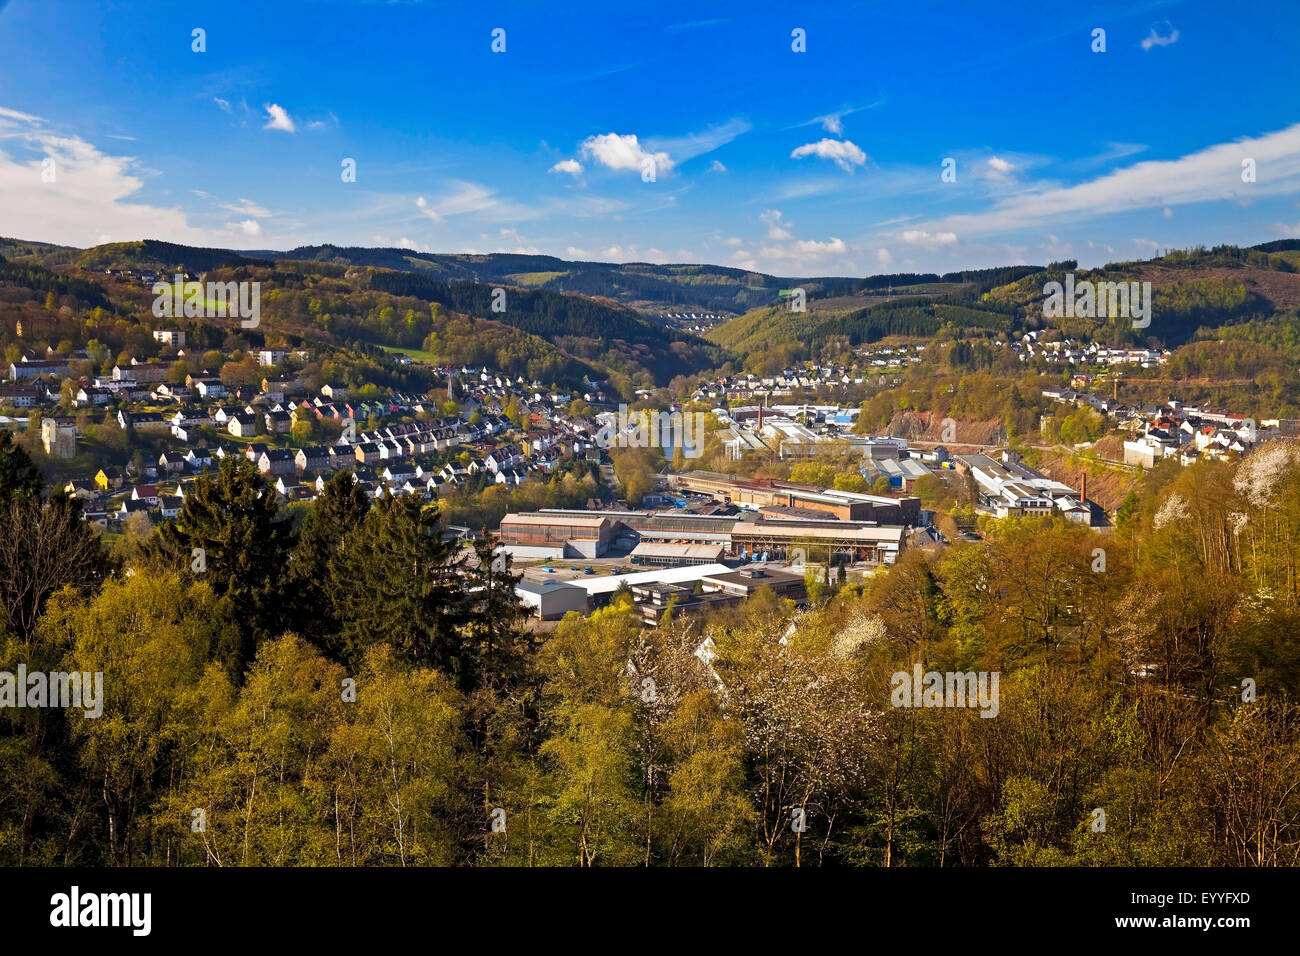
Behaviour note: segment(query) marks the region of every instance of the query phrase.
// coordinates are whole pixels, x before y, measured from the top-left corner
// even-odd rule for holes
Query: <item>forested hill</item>
[[[1110,263],[1086,270],[1071,260],[1041,266],[1018,266],[944,274],[875,276],[831,286],[808,300],[806,314],[794,312],[784,303],[765,306],[715,327],[706,334],[710,341],[743,355],[779,349],[793,343],[841,342],[854,347],[890,337],[927,338],[995,337],[1052,327],[1078,341],[1099,341],[1113,346],[1157,344],[1174,347],[1193,340],[1205,329],[1256,322],[1272,322],[1293,315],[1300,306],[1300,240],[1282,240],[1248,248],[1229,246],[1176,250],[1154,259]],[[1152,323],[1136,328],[1128,318],[1077,316],[1062,320],[1044,317],[1044,286],[1049,282],[1063,282],[1067,274],[1094,282],[1151,283]]]
[[[0,253],[15,270],[47,269],[63,283],[98,283],[109,269],[149,270],[166,276],[177,270],[258,277],[306,291],[296,326],[312,325],[372,346],[419,348],[430,331],[430,308],[448,315],[486,319],[533,337],[513,344],[512,365],[539,375],[571,377],[581,368],[621,376],[621,385],[666,384],[677,375],[692,375],[748,355],[829,344],[852,347],[889,337],[994,338],[1050,326],[1076,340],[1118,345],[1182,345],[1210,329],[1273,323],[1300,310],[1300,240],[1281,240],[1247,248],[1228,246],[1173,251],[1161,257],[1081,269],[1075,261],[940,273],[911,273],[849,278],[783,278],[721,266],[578,262],[540,255],[420,253],[401,249],[313,246],[281,252],[200,248],[148,240],[77,249],[24,240],[0,239]],[[1137,329],[1124,319],[1079,317],[1065,321],[1043,318],[1044,285],[1071,274],[1097,282],[1151,282],[1154,300],[1152,325]],[[705,340],[661,320],[670,313],[711,309],[722,315],[745,312],[711,330]],[[326,287],[366,315],[348,319],[337,297],[330,304],[310,292]],[[53,276],[31,272],[10,277],[34,290],[49,289]],[[796,287],[806,292],[808,314],[792,312],[787,296]],[[354,298],[359,292],[392,297],[392,307]],[[504,312],[493,309],[493,289],[506,289]],[[78,294],[89,305],[102,304],[91,287]]]
[[[220,343],[232,335],[253,346],[311,345],[358,354],[369,351],[382,364],[382,348],[418,353],[422,362],[483,364],[539,383],[576,387],[588,380],[607,380],[614,394],[628,396],[637,388],[668,384],[675,376],[702,372],[725,363],[730,353],[688,333],[660,325],[620,305],[582,295],[464,281],[449,282],[409,272],[310,261],[272,260],[225,251],[153,242],[118,243],[82,250],[18,240],[0,240],[0,347],[20,350],[59,346],[84,349],[92,339],[128,355],[145,354],[156,345],[150,333],[161,324],[152,312],[152,273],[165,280],[177,272],[203,275],[210,281],[252,281],[261,282],[261,325],[254,333],[231,329],[231,320],[196,318],[164,321],[183,329],[192,344]],[[502,289],[504,297],[494,303],[494,289]]]
[[[678,310],[736,314],[779,300],[782,290],[801,283],[813,293],[858,281],[850,278],[784,278],[729,267],[701,264],[616,263],[566,260],[550,256],[513,254],[443,254],[421,253],[403,249],[375,249],[326,245],[297,248],[284,253],[264,252],[246,253],[266,258],[285,258],[377,267],[414,272],[446,281],[463,281],[505,284],[555,292],[568,292],[610,299],[652,315]]]
[[[427,276],[386,270],[367,270],[365,281],[371,289],[392,295],[417,298],[463,314],[489,317],[537,336],[584,358],[596,359],[611,351],[627,351],[639,364],[654,372],[657,382],[687,371],[696,371],[722,362],[725,352],[692,335],[653,324],[630,309],[585,296],[541,290],[518,289],[473,282],[444,282]],[[504,290],[497,309],[494,302],[496,288]]]
[[[200,271],[226,266],[287,260],[346,266],[372,267],[413,273],[448,283],[465,282],[513,286],[543,291],[573,293],[609,299],[653,316],[672,311],[698,311],[732,315],[781,300],[781,291],[800,284],[812,295],[826,294],[829,289],[847,289],[862,281],[855,278],[799,278],[779,277],[729,267],[701,264],[616,263],[566,260],[550,256],[500,253],[486,254],[434,254],[398,248],[343,247],[332,245],[304,246],[285,251],[265,250],[237,251],[184,246],[152,240],[108,244],[82,249],[16,239],[0,239],[0,254],[12,260],[33,261],[46,266],[71,265],[92,270],[113,268],[184,269]]]

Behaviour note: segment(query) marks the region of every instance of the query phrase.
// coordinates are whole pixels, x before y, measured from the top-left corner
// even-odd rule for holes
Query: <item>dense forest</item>
[[[1300,448],[1275,442],[1242,461],[1159,471],[1125,503],[1114,535],[1044,518],[984,522],[987,543],[906,552],[897,565],[860,585],[817,583],[803,611],[765,592],[725,612],[675,617],[648,631],[625,599],[543,636],[524,628],[508,565],[493,559],[490,538],[466,551],[445,534],[438,505],[415,498],[369,500],[341,473],[300,522],[282,511],[256,471],[233,457],[187,496],[181,514],[115,561],[70,501],[49,492],[22,451],[0,436],[0,596],[4,670],[102,672],[102,716],[53,708],[0,708],[0,858],[7,864],[216,865],[728,865],[949,866],[1069,864],[1266,866],[1297,863],[1300,657],[1294,641],[1300,606]],[[997,717],[952,707],[890,707],[892,674],[913,668],[1000,673]]]

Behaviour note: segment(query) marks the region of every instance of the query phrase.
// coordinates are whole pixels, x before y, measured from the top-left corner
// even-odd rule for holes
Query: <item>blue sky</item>
[[[142,238],[249,249],[315,244],[404,246],[425,251],[528,252],[613,261],[709,262],[792,276],[944,270],[1076,257],[1085,266],[1197,244],[1251,243],[1300,234],[1300,3],[978,3],[945,2],[572,4],[400,2],[87,2],[0,0],[0,234],[77,245]],[[1105,28],[1105,53],[1091,52],[1093,29]],[[956,181],[940,180],[944,158],[956,160]],[[491,51],[493,29],[505,29],[505,53]],[[356,182],[342,182],[342,161],[356,162]],[[194,28],[205,30],[206,52],[192,51]],[[1255,182],[1242,182],[1244,159],[1255,159]],[[794,29],[804,30],[806,52],[792,51]]]

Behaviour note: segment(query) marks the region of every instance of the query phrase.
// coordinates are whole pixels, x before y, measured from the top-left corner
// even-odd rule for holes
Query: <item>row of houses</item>
[[[799,391],[813,391],[824,388],[863,384],[869,375],[921,362],[924,345],[878,347],[862,353],[862,362],[853,365],[812,363],[802,368],[789,367],[774,375],[741,374],[721,376],[698,385],[692,396],[695,401],[716,400],[752,400],[769,397],[792,395]]]
[[[1018,357],[1021,362],[1040,361],[1050,365],[1095,366],[1113,367],[1136,365],[1144,369],[1157,368],[1168,363],[1172,353],[1167,349],[1137,348],[1111,348],[1095,342],[1083,344],[1068,338],[1050,341],[1043,341],[1044,330],[1034,330],[1023,334],[1019,341],[1010,342],[1009,347]],[[999,341],[994,345],[1003,346],[1009,344]]]

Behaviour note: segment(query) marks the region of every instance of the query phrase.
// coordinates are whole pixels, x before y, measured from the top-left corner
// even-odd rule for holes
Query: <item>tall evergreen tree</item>
[[[25,449],[14,442],[13,437],[7,430],[0,430],[0,500],[7,501],[17,499],[31,498],[40,494],[44,484],[42,476]]]
[[[288,557],[294,541],[291,522],[281,512],[272,489],[246,457],[226,456],[215,475],[197,478],[175,520],[163,525],[152,550],[167,563],[182,568],[209,584],[221,600],[224,611],[240,624],[240,639],[229,663],[240,671],[253,660],[258,642],[275,635],[288,623],[284,598]]]
[[[476,671],[473,651],[462,644],[461,630],[473,613],[459,573],[463,562],[456,539],[446,537],[437,505],[421,497],[383,495],[347,538],[340,559],[332,565],[331,596],[342,625],[343,645],[350,664],[359,665],[366,648],[375,643],[390,643],[411,662],[440,668],[462,687],[471,685]]]
[[[341,622],[330,594],[332,565],[341,557],[346,536],[363,522],[371,506],[370,499],[351,471],[339,471],[332,476],[314,502],[300,529],[290,566],[289,603],[294,609],[294,630],[337,661],[342,662],[344,651],[339,635]]]
[[[464,644],[474,671],[464,675],[473,686],[496,689],[512,688],[527,676],[531,639],[521,626],[528,611],[514,590],[521,576],[511,573],[509,554],[497,550],[497,539],[485,536],[474,541],[475,565],[469,572],[468,591],[472,611],[465,630]]]

